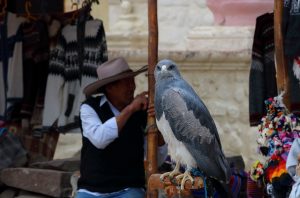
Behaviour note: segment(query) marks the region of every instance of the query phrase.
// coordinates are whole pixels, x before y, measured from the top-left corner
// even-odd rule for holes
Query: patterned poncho
[[[274,42],[274,17],[273,13],[266,13],[266,14],[259,16],[256,21],[256,25],[255,30],[252,51],[252,57],[250,70],[249,83],[249,102],[250,124],[252,126],[257,126],[260,122],[261,117],[267,114],[266,113],[264,101],[269,98],[277,95],[276,73],[275,66],[274,57],[275,53]]]
[[[45,100],[45,106],[43,114],[43,128],[47,129],[53,125],[56,122],[59,131],[64,132],[78,126],[76,122],[78,117],[80,104],[84,101],[85,97],[83,93],[83,88],[97,79],[96,67],[107,61],[107,48],[105,34],[102,21],[97,19],[98,20],[92,20],[86,21],[85,28],[84,49],[83,56],[84,58],[83,65],[80,69],[79,64],[78,55],[77,29],[77,25],[67,25],[62,30],[61,36],[56,47],[51,51],[50,58],[49,72],[48,76]]]

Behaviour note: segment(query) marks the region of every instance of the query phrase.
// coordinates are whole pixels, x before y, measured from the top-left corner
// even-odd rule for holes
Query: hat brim
[[[98,90],[105,85],[118,80],[135,76],[143,72],[147,71],[148,67],[148,65],[146,65],[136,71],[130,71],[122,73],[119,74],[111,77],[100,80],[96,80],[98,81],[92,83],[88,85],[84,88],[83,93],[87,96],[89,96],[97,93]]]

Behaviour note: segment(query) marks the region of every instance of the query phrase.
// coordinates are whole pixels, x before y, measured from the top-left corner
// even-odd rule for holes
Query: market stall
[[[148,137],[147,159],[145,162],[145,168],[147,172],[148,186],[148,197],[158,197],[158,189],[165,190],[172,195],[180,193],[176,185],[167,180],[167,185],[163,184],[159,179],[157,163],[157,145],[158,133],[154,117],[148,116]],[[288,80],[286,61],[284,53],[283,41],[281,28],[282,20],[283,1],[274,1],[275,5],[274,8],[275,42],[277,69],[277,86],[279,91],[284,90],[286,94],[284,96],[285,103],[288,107],[290,106],[289,97],[290,90],[288,84],[289,78]],[[148,63],[149,67],[148,74],[148,78],[150,105],[153,105],[154,101],[154,68],[158,59],[158,33],[157,10],[157,0],[148,0],[148,29],[149,33],[148,48]],[[64,121],[68,122],[68,116],[57,122],[60,127],[50,129],[55,133],[41,134],[42,129],[37,126],[41,123],[35,123],[35,137],[42,138],[38,141],[35,141],[31,138],[27,136],[25,140],[27,143],[28,148],[32,149],[31,151],[39,156],[45,157],[50,161],[53,157],[59,134],[57,131],[64,132],[64,130],[70,130],[77,125],[69,121],[68,125],[60,126],[61,123],[65,124]],[[26,5],[18,7],[17,8],[28,20],[35,21],[40,13],[40,7],[46,8],[50,10],[43,10],[43,14],[48,12],[57,13],[55,14],[62,12],[61,1],[55,1],[58,6],[52,6],[55,5],[51,3],[51,7],[42,7],[45,6],[32,1],[24,1],[16,5]],[[197,189],[205,187],[203,180],[198,176],[194,185],[187,183],[186,190],[182,193],[189,194],[189,189]],[[66,19],[65,23],[71,23],[78,17],[77,15],[84,12],[75,12],[63,17]],[[0,18],[4,16],[7,1],[1,1],[0,5],[3,7]],[[72,176],[69,174],[55,173],[52,175],[56,175],[60,179]],[[58,116],[50,118],[47,118],[48,123],[52,126],[54,120],[56,120]],[[11,131],[18,131],[18,125],[12,125]],[[39,188],[32,188],[31,190],[38,192],[45,189]],[[36,170],[31,170],[33,175],[38,175],[41,173],[33,172]],[[69,115],[71,115],[72,111],[66,107],[60,107],[69,110]],[[102,62],[107,58],[103,52]],[[64,183],[68,189],[68,193],[70,193],[70,186]],[[23,120],[22,124],[25,126],[29,124]],[[56,111],[52,107],[48,107],[48,110]],[[82,52],[78,51],[79,56],[82,56]],[[58,70],[53,70],[53,75]],[[67,193],[65,192],[56,191],[59,193]],[[58,83],[55,80],[51,83]],[[79,6],[74,3],[74,7]],[[86,20],[85,15],[82,20]],[[52,173],[48,171],[46,175]],[[59,196],[61,195],[54,194],[54,196]],[[82,46],[78,48],[82,50]],[[2,97],[7,94],[2,94]],[[52,113],[47,115],[54,115]],[[58,104],[56,106],[60,108]]]

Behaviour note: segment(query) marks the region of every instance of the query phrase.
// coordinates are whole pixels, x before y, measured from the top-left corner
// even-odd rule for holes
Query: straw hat
[[[142,67],[138,70],[134,71],[130,69],[128,64],[124,58],[123,57],[119,57],[105,62],[99,66],[98,65],[97,71],[98,79],[97,81],[92,83],[85,87],[83,91],[86,96],[89,96],[93,94],[97,93],[97,90],[105,85],[106,85],[112,82],[122,79],[135,76],[147,70],[148,66],[146,65]]]

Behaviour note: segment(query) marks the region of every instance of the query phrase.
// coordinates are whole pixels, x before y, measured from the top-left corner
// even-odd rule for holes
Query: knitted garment
[[[290,92],[290,98],[291,106],[289,110],[295,114],[300,115],[300,92],[299,94],[300,88],[299,77],[300,69],[294,64],[296,56],[300,56],[300,31],[299,33],[300,25],[300,0],[284,0],[283,13],[283,19],[282,29],[284,41],[284,50],[286,57],[288,66],[289,84],[289,89],[293,91]]]
[[[46,23],[41,20],[29,22],[23,24],[23,33],[24,37],[23,46],[23,63],[24,71],[23,69],[24,85],[24,96],[22,101],[21,116],[29,118],[31,117],[35,105],[43,107],[44,98],[47,79],[47,75],[49,63],[49,43],[48,28]]]
[[[23,96],[23,74],[22,51],[22,38],[20,25],[26,20],[21,17],[17,17],[17,15],[12,13],[8,12],[4,20],[4,24],[0,23],[0,86],[0,119],[4,120],[7,119],[6,112],[8,108],[13,106],[15,100],[20,100]]]
[[[50,52],[50,60],[46,91],[45,100],[45,105],[43,115],[43,125],[44,129],[47,129],[53,125],[56,120],[59,132],[65,132],[77,126],[76,121],[79,114],[79,109],[80,105],[85,99],[83,92],[83,88],[97,79],[96,67],[107,61],[107,48],[105,34],[102,21],[100,20],[91,20],[86,22],[85,28],[84,49],[84,59],[82,68],[79,68],[78,57],[77,26],[72,25],[68,25],[63,28],[56,47]]]
[[[300,55],[300,31],[299,33],[300,25],[300,1],[298,0],[284,0],[283,15],[283,22],[282,27],[284,42],[284,49],[285,55],[292,58]]]
[[[264,102],[267,99],[271,97],[277,96],[276,72],[274,60],[274,54],[275,50],[274,45],[274,24],[273,13],[267,13],[260,16],[256,19],[256,24],[253,43],[252,52],[252,60],[250,69],[249,84],[249,104],[250,122],[250,126],[257,126],[260,122],[261,117],[266,114]]]
[[[287,58],[287,62],[288,72],[289,83],[290,95],[289,99],[290,101],[290,107],[289,111],[297,115],[298,117],[300,114],[300,82],[295,75],[293,68],[294,66],[294,58]]]

